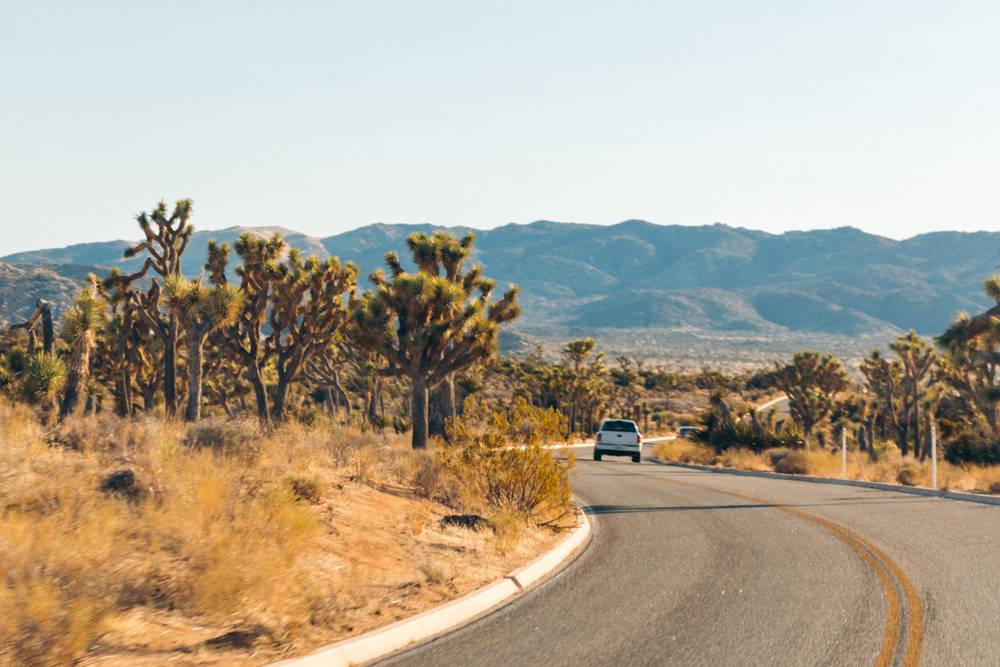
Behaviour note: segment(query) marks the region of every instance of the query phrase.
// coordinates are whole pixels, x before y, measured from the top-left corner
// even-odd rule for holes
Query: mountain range
[[[499,284],[519,284],[524,315],[512,325],[504,344],[515,349],[540,343],[554,351],[568,339],[594,335],[608,352],[625,352],[653,357],[664,356],[705,361],[713,349],[722,357],[735,361],[823,344],[853,355],[911,329],[925,335],[940,333],[958,310],[977,312],[989,306],[980,284],[994,270],[1000,250],[1000,232],[935,232],[899,241],[848,228],[773,234],[718,224],[705,226],[662,226],[636,219],[609,226],[544,221],[475,231],[477,236],[472,261]],[[17,253],[0,258],[0,317],[13,321],[29,316],[38,295],[65,307],[73,287],[89,269],[102,273],[114,265],[126,270],[140,267],[142,259],[121,259],[129,241],[110,241]],[[195,233],[184,259],[185,274],[197,275],[205,258],[206,240],[232,241],[243,232],[265,237],[279,232],[291,245],[322,258],[332,255],[357,263],[365,274],[381,266],[383,255],[393,249],[406,256],[404,240],[411,232],[444,229],[461,236],[470,228],[375,224],[322,239],[280,227],[239,227]]]

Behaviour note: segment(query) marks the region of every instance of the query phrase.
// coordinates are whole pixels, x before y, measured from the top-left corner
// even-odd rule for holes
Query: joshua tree
[[[106,319],[106,303],[98,297],[95,285],[96,278],[91,274],[88,278],[90,282],[79,294],[73,306],[64,317],[62,327],[62,335],[72,346],[67,380],[60,410],[60,418],[75,414],[80,404],[81,398],[89,382],[90,374],[90,358],[96,344],[96,335],[104,326]]]
[[[145,276],[151,269],[163,279],[181,275],[181,258],[187,247],[194,229],[188,222],[192,209],[192,200],[184,199],[177,202],[172,213],[168,217],[165,204],[162,200],[149,214],[142,212],[135,217],[146,238],[142,242],[124,251],[124,257],[131,258],[145,251],[148,255],[140,271],[120,278],[127,285]],[[177,403],[176,350],[179,331],[179,326],[175,316],[168,311],[160,308],[160,291],[155,279],[149,293],[138,295],[145,319],[163,343],[164,395],[167,414],[176,415]]]
[[[952,321],[947,330],[935,339],[943,351],[944,357],[939,378],[959,393],[974,412],[983,416],[995,433],[1000,434],[1000,425],[997,414],[997,407],[1000,402],[1000,387],[997,383],[1000,366],[1000,305],[1000,276],[994,276],[983,282],[986,295],[995,300],[997,304],[984,312],[971,317],[965,312],[959,313]]]
[[[429,237],[423,233],[413,233],[405,241],[419,273],[445,278],[453,284],[460,286],[468,293],[482,282],[481,270],[474,265],[466,274],[462,272],[463,263],[470,256],[475,238],[475,234],[468,233],[460,240],[453,235],[438,231]],[[455,373],[449,373],[441,380],[438,390],[440,397],[441,413],[444,420],[454,420],[457,415],[457,403],[455,399]]]
[[[36,345],[34,327],[38,320],[42,319],[43,335],[43,352],[47,354],[52,354],[54,350],[54,333],[53,322],[50,304],[46,300],[38,299],[36,302],[36,309],[32,316],[25,322],[9,326],[10,330],[14,330],[23,328],[28,331],[29,338],[28,353],[33,355]]]
[[[623,417],[634,416],[636,403],[642,396],[644,392],[643,382],[640,375],[641,367],[641,362],[634,361],[625,355],[620,355],[615,359],[620,368],[612,370],[614,382],[620,389],[619,394],[622,400],[618,404]]]
[[[336,391],[336,402],[344,404],[348,417],[351,413],[351,407],[350,398],[342,383],[341,376],[341,366],[344,362],[342,352],[336,345],[331,345],[325,350],[309,359],[303,373],[303,377],[310,383],[323,389],[327,396],[327,400],[332,403],[332,392]],[[335,409],[331,404],[331,410],[335,413]]]
[[[920,393],[920,384],[937,359],[933,347],[911,330],[907,335],[901,336],[888,346],[901,358],[904,371],[904,380],[902,414],[900,425],[901,452],[904,456],[908,454],[908,446],[909,432],[913,433],[913,448],[915,456],[919,454],[920,446],[920,425],[919,421]]]
[[[221,328],[216,334],[219,344],[228,348],[245,369],[254,391],[258,418],[265,423],[270,417],[269,401],[264,381],[264,370],[270,354],[264,349],[262,332],[275,283],[280,277],[277,263],[287,246],[279,233],[266,240],[244,233],[235,241],[234,250],[243,262],[235,269],[240,281],[240,288],[245,294],[245,306],[232,326]],[[226,267],[229,257],[229,244],[218,244],[213,240],[208,242],[208,259],[206,267],[214,284],[221,286],[227,285]]]
[[[352,302],[357,282],[358,268],[352,263],[341,264],[338,258],[332,257],[323,262],[312,256],[303,261],[297,249],[291,249],[286,261],[277,266],[272,291],[269,321],[271,332],[264,342],[264,357],[274,356],[277,375],[273,416],[280,421],[285,417],[288,387],[300,374],[306,361],[316,352],[323,349],[335,339],[349,316],[343,300],[345,293]]]
[[[576,426],[578,406],[581,396],[584,391],[585,380],[581,375],[580,371],[583,363],[594,348],[595,342],[593,338],[570,341],[563,350],[563,354],[572,362],[575,377],[572,387],[570,402],[570,413],[568,421],[568,432],[572,432]]]
[[[775,380],[778,387],[788,396],[790,412],[802,427],[805,435],[809,437],[815,425],[823,420],[831,410],[837,393],[845,390],[849,384],[848,376],[841,364],[833,355],[808,350],[794,353],[791,364],[783,366],[775,361]]]
[[[166,300],[170,309],[184,326],[187,345],[188,399],[185,415],[186,421],[195,422],[200,419],[201,399],[202,395],[203,349],[206,338],[216,328],[233,324],[243,307],[244,295],[238,287],[226,286],[205,287],[200,280],[188,281],[179,276],[170,276],[165,281]]]
[[[429,270],[420,270],[413,274],[403,271],[396,253],[390,252],[384,257],[391,277],[380,270],[368,276],[376,291],[364,294],[351,316],[352,339],[371,348],[381,350],[395,374],[410,378],[412,389],[413,448],[426,448],[428,436],[428,394],[447,377],[496,352],[499,324],[515,319],[521,313],[517,303],[517,287],[511,286],[499,302],[490,303],[495,283],[482,277],[476,266],[458,280],[464,255],[460,252],[442,255],[440,261],[445,273],[440,276]],[[412,249],[424,247],[419,235],[413,235],[408,243]],[[457,246],[464,251],[471,250],[473,237],[469,235]],[[417,254],[417,265],[429,269],[432,261]],[[449,241],[444,247],[454,247]]]
[[[866,379],[866,387],[873,394],[874,400],[871,418],[873,425],[877,420],[880,424],[880,436],[883,441],[887,436],[887,431],[890,426],[897,432],[899,419],[896,409],[896,404],[902,381],[903,370],[901,361],[891,361],[884,356],[880,350],[874,349],[861,363],[860,370]]]
[[[43,422],[47,422],[50,417],[57,398],[66,380],[66,367],[60,358],[54,354],[43,352],[37,352],[28,359],[27,366],[21,378],[20,384],[21,394],[28,402],[38,405],[41,410]]]

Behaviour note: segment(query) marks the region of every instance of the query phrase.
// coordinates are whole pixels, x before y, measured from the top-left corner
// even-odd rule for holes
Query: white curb
[[[372,661],[412,644],[456,628],[507,600],[553,571],[582,545],[590,533],[591,525],[584,512],[579,513],[577,525],[553,549],[501,579],[448,603],[359,636],[330,645],[304,657],[273,663],[273,667],[347,667]]]
[[[859,487],[876,489],[929,497],[935,497],[1000,506],[1000,497],[987,495],[921,487],[915,487],[879,482],[860,480],[848,480],[810,476],[785,474],[767,471],[753,471],[676,462],[660,461],[666,465],[736,475],[790,480],[806,482]]]

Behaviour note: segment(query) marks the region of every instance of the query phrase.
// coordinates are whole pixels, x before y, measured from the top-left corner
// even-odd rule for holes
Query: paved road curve
[[[1000,507],[866,489],[743,477],[614,459],[599,463],[580,461],[574,487],[595,522],[594,540],[585,554],[554,579],[496,612],[456,632],[385,661],[384,665],[545,665],[874,665],[878,664],[997,665],[1000,659]]]

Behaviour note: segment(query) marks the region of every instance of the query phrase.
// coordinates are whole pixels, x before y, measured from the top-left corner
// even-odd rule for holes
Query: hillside
[[[611,226],[540,222],[479,231],[473,260],[501,284],[512,282],[521,286],[524,316],[511,328],[518,333],[557,344],[571,337],[594,335],[608,351],[707,360],[728,349],[735,359],[756,358],[755,350],[793,349],[824,341],[850,356],[912,328],[927,336],[941,331],[958,310],[978,311],[989,305],[981,293],[981,281],[993,271],[1000,248],[1000,232],[939,232],[897,241],[850,228],[774,234],[726,226],[661,226],[635,219]],[[278,232],[306,253],[355,261],[365,274],[379,267],[385,251],[405,249],[403,241],[410,232],[436,230],[432,225],[372,225],[324,239],[278,227],[242,228],[196,232],[186,259],[187,273],[197,275],[205,256],[205,240],[230,241],[246,230],[262,237]],[[0,261],[51,266],[78,263],[137,268],[140,261],[120,259],[125,240],[22,253],[3,257]],[[6,301],[0,315],[11,318]],[[461,235],[465,228],[450,228]]]
[[[0,322],[9,323],[16,323],[25,321],[34,313],[36,300],[40,298],[49,301],[53,307],[53,313],[57,317],[71,304],[88,273],[107,274],[106,268],[91,265],[69,264],[29,263],[19,264],[0,261]]]

